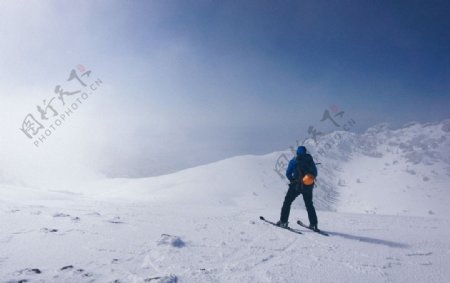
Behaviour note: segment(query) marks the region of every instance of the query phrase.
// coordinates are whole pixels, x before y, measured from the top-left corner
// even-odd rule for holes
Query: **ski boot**
[[[318,228],[317,224],[313,225],[314,224],[310,224],[309,227],[310,229],[316,232],[320,232],[320,230]]]
[[[288,222],[282,222],[281,220],[277,222],[276,225],[282,228],[288,228]]]

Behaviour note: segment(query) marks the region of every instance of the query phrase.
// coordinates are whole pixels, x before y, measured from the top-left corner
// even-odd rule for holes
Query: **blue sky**
[[[410,121],[429,122],[449,118],[450,98],[450,7],[449,1],[79,1],[74,3],[55,1],[3,1],[0,5],[0,86],[2,101],[11,101],[3,112],[9,117],[22,117],[49,93],[78,64],[83,64],[104,80],[106,86],[101,97],[90,102],[89,108],[79,115],[76,129],[68,124],[60,138],[81,141],[88,149],[101,149],[101,154],[109,156],[104,162],[116,164],[113,170],[118,175],[144,175],[159,174],[240,154],[259,154],[285,149],[299,138],[308,136],[308,125],[322,126],[320,119],[324,110],[335,105],[356,121],[355,131],[361,131],[377,123],[386,122],[399,126]],[[137,165],[141,170],[139,174],[130,173]]]

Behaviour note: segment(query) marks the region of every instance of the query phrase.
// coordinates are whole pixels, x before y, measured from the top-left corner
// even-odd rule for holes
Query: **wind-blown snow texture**
[[[385,125],[379,125],[360,135],[347,132],[336,132],[319,138],[319,147],[309,140],[306,145],[320,163],[318,185],[315,190],[315,203],[318,208],[319,226],[331,235],[324,237],[297,226],[305,235],[298,235],[266,224],[258,220],[260,214],[277,221],[282,201],[287,188],[284,182],[273,170],[276,161],[281,152],[260,156],[241,156],[163,176],[140,179],[110,179],[87,184],[76,191],[43,190],[7,185],[0,185],[0,282],[89,282],[447,282],[450,277],[450,225],[449,221],[450,181],[450,120],[432,124],[412,124],[397,130],[391,130]],[[298,198],[291,213],[291,226],[295,226],[295,219],[307,220],[302,201]],[[320,145],[330,143],[324,154],[317,154]]]

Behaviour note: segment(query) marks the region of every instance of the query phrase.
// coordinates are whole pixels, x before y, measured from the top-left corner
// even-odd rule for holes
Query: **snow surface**
[[[287,185],[273,170],[279,154],[291,155],[289,151],[277,152],[262,156],[240,156],[162,176],[142,179],[112,179],[89,182],[73,191],[54,188],[40,189],[8,184],[0,185],[0,282],[79,282],[448,282],[450,278],[450,189],[450,120],[439,123],[427,124],[414,123],[393,131],[386,125],[378,125],[359,135],[347,132],[335,132],[321,137],[318,146],[311,139],[305,143],[319,164],[319,176],[314,199],[318,211],[319,227],[330,234],[328,238],[295,225],[295,218],[308,222],[301,198],[297,199],[291,212],[291,226],[305,232],[301,236],[259,221],[260,214],[271,220],[277,221]],[[328,143],[325,154],[318,152]]]

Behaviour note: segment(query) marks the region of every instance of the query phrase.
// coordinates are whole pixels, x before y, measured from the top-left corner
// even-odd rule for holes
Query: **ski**
[[[304,234],[300,231],[289,227],[287,227],[286,228],[278,226],[277,224],[271,221],[267,220],[262,216],[260,216],[260,219],[265,222],[272,225],[277,227],[283,229],[290,231],[297,234]]]
[[[304,223],[299,220],[298,219],[297,224],[312,231],[325,236],[329,236],[329,234],[318,229],[319,230],[315,230],[304,224]]]

